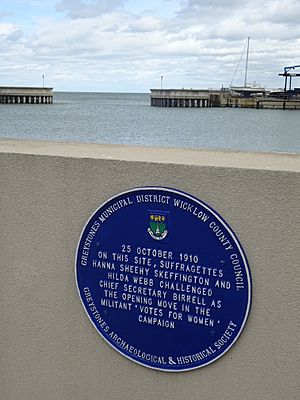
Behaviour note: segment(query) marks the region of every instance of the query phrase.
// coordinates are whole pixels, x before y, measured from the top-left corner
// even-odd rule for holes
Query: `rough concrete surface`
[[[11,141],[0,141],[0,214],[1,220],[0,243],[0,400],[49,400],[116,399],[211,400],[296,400],[300,399],[299,371],[300,312],[299,289],[299,182],[299,156],[286,154],[260,154],[174,149],[158,149],[118,146]],[[169,373],[152,370],[136,364],[117,353],[101,339],[86,316],[77,293],[74,275],[74,259],[81,230],[93,211],[109,198],[121,192],[135,187],[152,185],[171,187],[190,193],[208,204],[221,214],[230,225],[242,244],[249,261],[253,285],[253,301],[249,319],[237,343],[220,359],[206,367],[183,373]]]

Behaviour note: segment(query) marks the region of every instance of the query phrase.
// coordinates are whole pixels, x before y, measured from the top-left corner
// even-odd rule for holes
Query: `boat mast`
[[[248,65],[249,51],[249,47],[250,37],[248,37],[247,42],[247,50],[246,59],[245,74],[244,87],[248,86],[247,85],[247,81]]]

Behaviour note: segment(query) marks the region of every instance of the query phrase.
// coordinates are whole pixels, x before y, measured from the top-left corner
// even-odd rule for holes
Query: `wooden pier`
[[[0,86],[0,104],[53,104],[53,88],[33,87],[4,87]]]

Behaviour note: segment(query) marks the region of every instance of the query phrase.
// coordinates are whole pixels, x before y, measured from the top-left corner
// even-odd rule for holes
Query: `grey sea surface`
[[[284,110],[270,110],[215,108],[167,108],[151,107],[149,94],[54,92],[54,105],[32,105],[28,104],[0,105],[0,138],[12,138],[78,142],[88,142],[166,147],[180,147],[265,152],[290,152],[294,153],[300,151],[300,111]]]

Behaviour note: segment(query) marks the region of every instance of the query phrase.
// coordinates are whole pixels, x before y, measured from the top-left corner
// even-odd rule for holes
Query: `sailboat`
[[[249,55],[250,43],[250,37],[248,37],[247,40],[246,62],[245,66],[245,70],[244,85],[242,86],[232,86],[230,83],[230,89],[231,91],[244,97],[249,97],[253,95],[257,96],[259,95],[263,95],[266,93],[266,89],[258,84],[248,84],[247,82],[248,68]],[[244,48],[242,52],[241,57],[231,82],[232,83],[238,68],[243,55],[245,50],[245,45]]]

